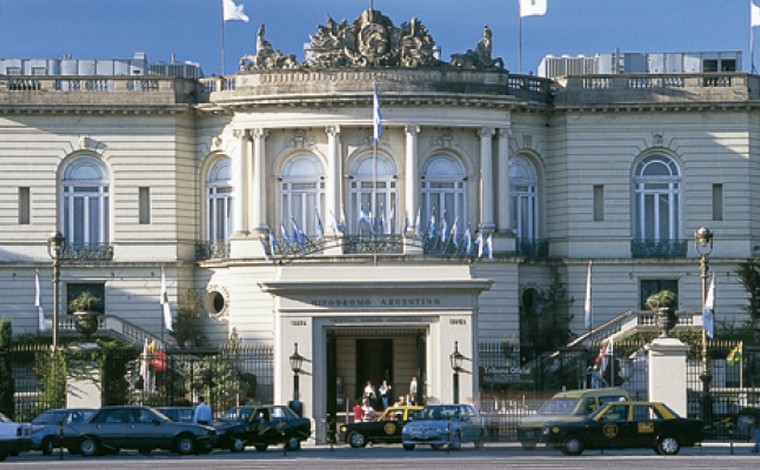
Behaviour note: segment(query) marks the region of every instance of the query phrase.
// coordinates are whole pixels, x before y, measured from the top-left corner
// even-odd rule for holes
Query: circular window
[[[205,307],[210,316],[219,316],[225,312],[227,306],[227,302],[224,294],[216,290],[211,290],[213,291],[208,292],[205,299]]]

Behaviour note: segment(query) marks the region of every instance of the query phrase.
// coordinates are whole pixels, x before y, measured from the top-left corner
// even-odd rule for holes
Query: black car
[[[661,402],[613,402],[605,405],[581,421],[565,422],[549,422],[545,424],[543,432],[547,447],[553,447],[568,455],[579,455],[586,449],[650,448],[662,455],[676,455],[683,446],[692,446],[704,439],[705,431],[704,423],[699,420],[680,417],[677,413]]]
[[[301,443],[309,438],[311,433],[311,424],[310,420],[299,416],[286,405],[264,405],[255,407],[248,421],[243,424],[231,423],[230,430],[223,430],[219,427],[220,440],[241,438],[247,445],[252,445],[258,451],[264,451],[271,445],[283,444],[286,450],[292,451],[300,449]]]
[[[81,423],[88,419],[95,411],[95,409],[87,408],[69,408],[65,409],[54,409],[43,412],[31,421],[32,431],[32,440],[30,450],[38,450],[42,451],[44,455],[51,455],[60,442],[60,437],[61,427],[74,423]]]
[[[71,453],[77,453],[87,456],[101,455],[107,451],[115,452],[122,448],[136,449],[143,453],[147,453],[154,449],[164,449],[183,454],[207,452],[211,450],[215,441],[216,433],[213,427],[189,423],[174,422],[152,407],[126,405],[128,406],[108,406],[98,409],[89,419],[82,423],[71,423],[64,428],[62,444]]]
[[[228,449],[233,452],[240,452],[245,450],[246,444],[243,437],[246,426],[255,408],[248,406],[232,407],[212,424],[216,431],[216,439],[215,448]],[[171,419],[172,421],[190,423],[194,422],[194,407],[172,406],[170,407],[156,407],[156,409]]]
[[[378,418],[365,422],[357,422],[342,425],[340,428],[344,441],[354,448],[359,448],[364,447],[371,442],[394,443],[401,443],[402,440],[401,435],[404,425],[408,422],[414,419],[415,415],[424,408],[421,406],[413,406],[402,405],[388,407]]]

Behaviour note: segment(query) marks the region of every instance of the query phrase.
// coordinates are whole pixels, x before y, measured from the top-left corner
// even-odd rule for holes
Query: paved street
[[[17,457],[11,457],[2,464],[2,468],[39,468],[43,466],[58,469],[108,469],[113,470],[150,468],[154,470],[169,469],[198,470],[211,468],[228,470],[247,469],[313,469],[324,470],[347,469],[435,468],[436,470],[474,468],[478,470],[512,468],[539,470],[546,469],[557,470],[628,468],[645,469],[649,468],[692,469],[744,469],[760,467],[760,456],[750,453],[748,444],[738,444],[732,456],[727,445],[709,445],[699,449],[683,449],[680,455],[671,457],[658,456],[650,450],[600,451],[588,451],[579,457],[567,457],[558,452],[541,449],[530,452],[509,445],[493,445],[480,452],[468,448],[458,452],[434,451],[423,448],[407,453],[397,446],[379,446],[363,449],[353,449],[343,446],[331,450],[327,447],[306,447],[300,451],[285,454],[276,448],[261,454],[250,449],[245,452],[235,454],[225,451],[216,451],[208,455],[183,457],[166,452],[155,452],[147,456],[127,451],[113,456],[86,458],[64,454],[63,461],[57,456],[45,457],[38,453],[26,453]]]

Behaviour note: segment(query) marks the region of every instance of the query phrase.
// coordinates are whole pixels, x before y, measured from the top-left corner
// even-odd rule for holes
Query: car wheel
[[[535,450],[537,446],[538,445],[534,442],[522,441],[520,443],[522,449],[525,450]]]
[[[406,451],[413,451],[415,448],[415,444],[408,444],[404,443],[403,445],[403,449]]]
[[[80,440],[78,448],[79,452],[82,456],[89,457],[95,456],[100,454],[100,447],[97,441],[91,437],[86,436]]]
[[[300,449],[301,443],[299,439],[295,436],[290,436],[286,438],[285,445],[286,450],[291,451],[295,451]]]
[[[255,450],[259,452],[263,452],[267,450],[268,446],[267,444],[255,444],[254,446]]]
[[[348,442],[352,448],[362,448],[366,446],[368,442],[366,436],[360,432],[356,431],[351,431],[347,438]]]
[[[193,437],[186,435],[182,435],[177,438],[175,445],[176,452],[182,455],[186,455],[191,454],[195,451],[195,440]]]
[[[571,455],[576,456],[581,454],[584,450],[584,444],[581,438],[577,436],[572,435],[565,438],[560,449],[566,455]]]
[[[658,452],[662,455],[675,455],[679,453],[681,447],[678,439],[672,436],[664,436],[658,441],[657,448]]]
[[[229,448],[231,452],[243,452],[245,449],[245,443],[242,439],[238,438],[233,438],[233,440]]]
[[[47,437],[45,437],[41,443],[40,448],[43,454],[47,456],[52,455],[55,447],[54,443],[54,439],[51,435]]]

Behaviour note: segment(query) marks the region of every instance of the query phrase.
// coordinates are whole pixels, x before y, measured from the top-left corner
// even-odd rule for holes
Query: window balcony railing
[[[632,257],[637,258],[685,258],[688,250],[688,240],[670,239],[672,240],[632,240],[631,245],[631,251]]]
[[[66,244],[63,249],[61,259],[69,261],[109,261],[113,259],[113,247],[111,244],[101,243],[94,243],[90,244],[82,244],[80,245]]]
[[[230,254],[230,247],[228,241],[205,241],[203,242],[197,242],[195,248],[196,260],[223,259],[229,258]]]
[[[398,254],[403,253],[403,248],[404,242],[402,235],[349,235],[344,237],[344,248],[343,250],[345,254]]]
[[[543,259],[548,258],[549,252],[549,244],[547,240],[541,239],[517,239],[516,244],[516,255],[531,259]]]

